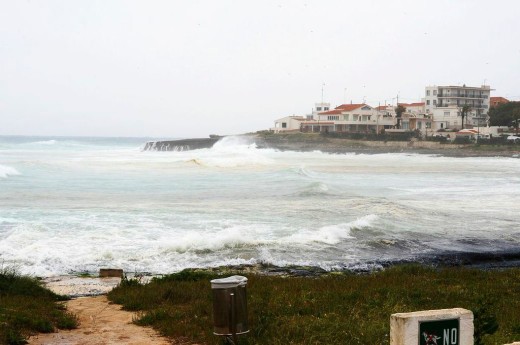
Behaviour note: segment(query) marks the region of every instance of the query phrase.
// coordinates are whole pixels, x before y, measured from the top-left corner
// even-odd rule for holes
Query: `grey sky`
[[[324,82],[325,100],[335,105],[345,102],[392,103],[397,94],[405,102],[419,101],[428,84],[474,85],[489,84],[496,90],[493,94],[520,101],[520,26],[518,22],[520,2],[471,0],[403,1],[224,1],[91,1],[0,0],[0,135],[75,135],[188,137],[247,132],[272,127],[274,119],[287,115],[309,113],[315,101],[321,101],[321,89]]]

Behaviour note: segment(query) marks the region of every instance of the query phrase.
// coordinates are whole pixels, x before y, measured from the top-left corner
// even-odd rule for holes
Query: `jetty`
[[[150,141],[146,143],[143,149],[145,151],[184,151],[200,149],[207,148],[211,148],[222,137],[212,137],[208,138],[204,138],[184,139],[177,140],[157,141]]]

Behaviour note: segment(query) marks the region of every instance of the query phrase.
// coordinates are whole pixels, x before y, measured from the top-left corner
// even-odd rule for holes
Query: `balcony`
[[[438,98],[459,98],[478,99],[486,99],[487,97],[487,95],[469,94],[461,94],[455,93],[451,94],[439,93],[437,95]]]
[[[450,108],[448,107],[455,108],[460,108],[464,106],[465,104],[437,104],[436,107],[439,108]],[[482,109],[486,108],[486,106],[482,104],[467,104],[469,106],[473,109]]]

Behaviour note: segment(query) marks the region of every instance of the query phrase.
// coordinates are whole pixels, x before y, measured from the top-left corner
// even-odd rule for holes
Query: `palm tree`
[[[461,116],[462,120],[462,128],[460,129],[464,129],[464,118],[468,116],[470,111],[472,110],[471,106],[467,104],[464,104],[460,110],[459,115]]]
[[[396,108],[394,109],[396,114],[397,124],[396,126],[398,130],[399,128],[400,130],[401,120],[402,115],[406,110],[406,109],[403,105],[399,104],[398,104]]]
[[[513,121],[512,119],[512,124],[515,129],[515,132],[517,136],[519,132],[520,113],[520,108],[517,108],[513,110],[512,115]]]

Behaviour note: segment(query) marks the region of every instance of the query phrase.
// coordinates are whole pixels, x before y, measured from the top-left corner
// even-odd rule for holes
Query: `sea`
[[[225,137],[210,148],[187,151],[143,151],[144,145],[150,138],[30,137],[0,136],[0,267],[14,267],[22,273],[44,277],[97,271],[101,268],[121,268],[128,272],[163,274],[177,272],[185,268],[265,264],[280,266],[315,266],[327,270],[366,270],[400,262],[433,262],[444,257],[458,258],[505,253],[520,253],[520,159],[516,157],[447,157],[436,155],[403,153],[369,154],[282,151],[257,147],[253,140],[241,137]]]

